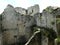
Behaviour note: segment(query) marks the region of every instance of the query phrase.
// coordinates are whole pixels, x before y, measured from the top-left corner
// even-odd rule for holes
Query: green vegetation
[[[55,39],[58,44],[60,41],[60,37],[59,37]]]
[[[57,37],[56,32],[52,29],[41,27],[34,27],[34,31],[32,32],[36,32],[39,28],[42,30],[39,30],[43,33],[42,34],[52,39],[56,38]]]
[[[58,44],[60,41],[60,27],[58,30],[58,38],[57,36],[56,40]],[[56,18],[56,23],[59,24],[60,24],[60,18]]]
[[[60,18],[57,18],[56,20],[58,25],[60,22]]]
[[[57,40],[57,42],[60,42],[60,37],[58,37]]]
[[[49,12],[50,14],[53,10],[53,7],[50,6],[46,8],[45,11]]]

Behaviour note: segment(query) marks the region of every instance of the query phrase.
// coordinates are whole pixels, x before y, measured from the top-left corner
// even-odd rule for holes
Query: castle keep
[[[57,34],[59,34],[57,29],[60,29],[58,28],[57,27],[58,24],[56,22],[57,17],[59,17],[60,15],[60,8],[56,8],[52,7],[51,6],[46,9],[44,9],[42,13],[39,12],[40,8],[39,10],[39,5],[35,5],[35,6],[28,7],[28,9],[26,9],[19,7],[15,7],[15,8],[11,5],[9,4],[4,10],[2,14],[0,16],[0,45],[25,45],[32,36],[34,33],[35,32],[38,30],[39,27],[40,31],[40,32],[35,35],[34,36],[32,40],[31,38],[31,42],[30,40],[29,44],[26,45],[55,45],[55,39],[57,38]]]

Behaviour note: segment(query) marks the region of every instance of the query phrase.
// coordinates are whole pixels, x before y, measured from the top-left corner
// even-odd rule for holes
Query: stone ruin
[[[57,34],[56,20],[56,17],[59,13],[60,15],[60,12],[59,11],[55,12],[55,11],[57,8],[56,9],[52,7],[49,7],[47,11],[47,9],[44,9],[42,13],[39,12],[39,5],[32,6],[27,9],[26,9],[19,7],[15,7],[15,9],[12,5],[8,4],[8,5],[4,10],[2,14],[0,14],[0,45],[55,45],[55,40],[57,37],[58,32]],[[40,29],[40,32],[34,35],[34,37],[30,40],[29,44],[26,44],[33,35],[35,31],[36,32],[38,30]]]

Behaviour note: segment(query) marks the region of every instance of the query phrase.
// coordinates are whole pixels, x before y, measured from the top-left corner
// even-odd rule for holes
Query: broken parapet
[[[29,9],[25,9],[20,7],[16,7],[15,10],[21,14],[25,15],[29,15],[33,16],[34,14],[39,13],[39,5],[36,4],[36,5],[29,7],[27,8]]]
[[[26,15],[26,9],[19,7],[17,7],[15,8],[16,12],[20,13],[22,15]]]
[[[36,6],[32,6],[27,9],[28,11],[28,15],[34,16],[32,15],[39,13],[39,5],[34,5]]]

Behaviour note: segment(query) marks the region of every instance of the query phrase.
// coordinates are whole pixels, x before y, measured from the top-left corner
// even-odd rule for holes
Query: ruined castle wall
[[[44,15],[45,18],[44,21],[45,21],[46,27],[48,27],[48,28],[53,28],[55,24],[52,24],[52,23],[57,23],[55,22],[55,18],[53,14],[50,14],[49,12],[43,11],[42,15]],[[42,16],[43,17],[43,16]],[[42,18],[43,19],[43,18]]]
[[[39,6],[37,5],[30,7],[27,9],[27,13],[25,9],[18,7],[15,8],[13,6],[9,5],[7,7],[4,11],[2,15],[2,18],[3,20],[2,20],[2,28],[4,29],[2,31],[3,31],[3,35],[2,36],[3,36],[3,42],[4,44],[12,44],[12,43],[15,43],[15,41],[19,41],[20,44],[20,42],[22,43],[29,39],[32,35],[33,34],[33,30],[31,30],[33,28],[32,26],[35,25],[42,27],[54,28],[55,29],[55,24],[53,25],[51,24],[52,21],[55,22],[55,17],[53,15],[47,12],[45,12],[43,11],[41,16],[39,12]],[[44,35],[42,35],[42,43],[43,45],[45,44],[47,45],[48,42],[47,42],[48,41],[48,38],[47,37],[44,37]],[[46,41],[47,43],[44,42]],[[44,39],[44,38],[46,38]],[[24,40],[24,39],[26,39]],[[44,37],[44,38],[43,38]],[[0,40],[1,41],[1,40]],[[44,44],[43,43],[44,43]]]
[[[46,25],[45,26],[48,28],[53,29],[57,34],[56,23],[56,16],[54,14],[44,11],[43,10],[42,15],[44,15],[45,19],[44,20]],[[44,22],[43,21],[43,23],[44,23]],[[43,26],[44,26],[45,25],[43,25]]]
[[[26,9],[20,7],[16,7],[15,10],[17,12],[21,14],[26,15]]]
[[[2,34],[0,34],[0,45],[3,45],[2,38]]]
[[[35,22],[37,26],[41,26],[41,18],[39,17],[41,17],[40,13],[38,13],[33,16],[34,17],[36,22]]]
[[[26,36],[27,39],[29,39],[32,33],[30,33],[34,30],[31,30],[31,26],[34,25],[34,21],[35,22],[33,17],[32,17],[28,15],[24,16],[25,15],[19,15],[18,19],[19,17],[18,23],[19,35],[23,35]]]
[[[34,14],[39,13],[39,6],[37,5],[33,6],[32,6],[27,9],[28,11],[28,15],[29,15],[33,16]]]
[[[25,17],[24,13],[22,16],[20,13],[16,12],[16,11],[13,7],[9,6],[4,10],[4,11],[2,15],[3,17],[2,23],[3,29],[3,39],[4,45],[6,43],[7,44],[14,43],[15,37],[13,36],[18,36],[15,38],[19,37],[19,39],[23,41],[23,38],[20,38],[24,36],[24,38],[28,39],[27,40],[31,37],[32,34],[31,31],[32,33],[31,26],[34,25],[35,21],[34,23],[34,18],[32,16],[26,15]],[[15,33],[16,33],[16,34],[15,35]]]
[[[3,43],[6,44],[4,43],[8,44],[6,43],[11,43],[11,40],[14,41],[13,39],[14,37],[14,33],[15,35],[18,30],[17,29],[17,18],[15,17],[16,13],[14,9],[14,8],[9,5],[8,5],[6,9],[4,11],[2,15],[3,18],[1,19],[3,19],[2,22],[3,34]],[[16,33],[15,31],[16,29]],[[12,41],[12,43],[13,43],[13,42]]]
[[[46,17],[46,15],[44,13],[43,11],[41,18],[40,22],[41,21],[40,23],[42,24],[39,26],[43,27],[46,27],[47,23],[46,20],[47,22]]]
[[[15,39],[18,39],[18,30],[7,30],[9,31],[4,31],[3,33],[3,37],[2,41],[3,39],[3,44],[7,44],[5,45],[9,44],[12,44],[16,42],[14,41],[18,41]],[[15,38],[15,36],[16,36],[16,37]]]
[[[3,45],[2,40],[2,15],[0,15],[0,45]]]
[[[17,23],[15,15],[16,15],[16,13],[13,7],[8,6],[4,11],[3,16],[2,15],[3,19],[2,23],[3,22],[2,24],[5,29],[11,29],[16,28],[16,24],[17,26],[16,22]]]

